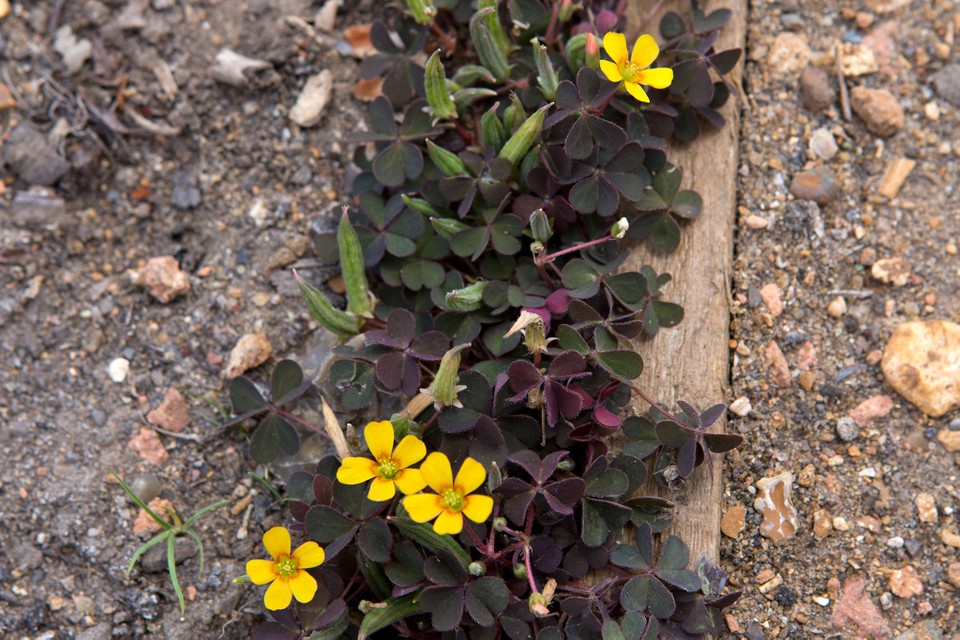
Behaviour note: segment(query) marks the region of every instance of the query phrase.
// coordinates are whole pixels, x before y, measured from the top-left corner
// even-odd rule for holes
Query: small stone
[[[901,598],[908,598],[923,594],[923,586],[919,576],[914,568],[909,565],[904,566],[904,567],[893,572],[890,577],[889,582],[890,589],[893,594]]]
[[[935,500],[931,494],[925,493],[920,493],[915,497],[914,502],[917,508],[920,521],[926,523],[934,523],[938,522],[938,512]]]
[[[731,538],[736,538],[745,529],[745,518],[746,510],[743,506],[737,505],[730,508],[723,514],[720,527],[723,534]]]
[[[744,417],[749,414],[752,409],[752,406],[749,399],[745,396],[741,396],[729,405],[729,410],[737,416]]]
[[[765,595],[778,588],[783,584],[783,579],[780,574],[776,574],[774,577],[767,581],[766,581],[758,587],[758,591],[762,594]]]
[[[869,596],[866,590],[866,579],[861,576],[849,576],[844,583],[842,593],[835,606],[832,617],[833,624],[839,628],[855,627],[857,635],[868,638],[883,638],[890,635],[890,630],[879,609]]]
[[[171,204],[178,209],[183,210],[188,210],[196,208],[201,202],[202,196],[196,176],[189,171],[181,170],[176,170],[171,173],[172,188],[171,197]]]
[[[174,256],[161,256],[150,259],[143,269],[130,271],[130,277],[134,285],[146,288],[152,297],[165,304],[190,291],[190,282],[186,273],[180,270],[179,264]]]
[[[0,19],[2,19],[9,15],[11,9],[10,0],[0,0]]]
[[[960,548],[960,536],[955,532],[948,529],[943,529],[941,532],[941,542],[948,546],[956,548]]]
[[[308,78],[294,106],[290,111],[290,119],[301,127],[312,127],[319,123],[323,113],[330,101],[333,87],[333,80],[332,73],[326,69]]]
[[[811,136],[809,147],[812,154],[818,159],[828,161],[834,158],[839,151],[834,135],[826,128],[818,128]]]
[[[166,573],[168,570],[168,550],[166,544],[161,544],[153,547],[143,555],[140,564],[143,571],[147,573]],[[186,560],[195,557],[197,553],[197,547],[193,541],[185,537],[181,537],[176,539],[174,547],[174,560],[175,564],[180,564]]]
[[[869,267],[876,263],[877,257],[877,253],[875,249],[871,247],[865,247],[860,254],[859,260],[862,265]]]
[[[167,391],[160,405],[147,414],[147,421],[157,426],[172,432],[179,432],[186,428],[190,421],[189,407],[181,393],[175,388],[170,387]]]
[[[809,487],[813,486],[816,480],[816,468],[813,464],[808,464],[799,472],[797,481],[801,486],[809,488]]]
[[[947,579],[949,583],[955,587],[960,588],[960,562],[954,562],[947,566]]]
[[[153,464],[162,465],[167,461],[169,455],[156,433],[151,429],[147,427],[141,427],[139,433],[130,440],[128,444],[129,449],[138,453],[142,459]]]
[[[229,355],[224,371],[224,376],[228,378],[234,378],[253,368],[262,364],[270,358],[273,352],[272,344],[264,333],[245,334],[237,343]]]
[[[880,602],[882,610],[886,611],[892,608],[893,604],[893,595],[889,592],[885,591],[880,597]]]
[[[882,14],[890,13],[904,7],[910,3],[910,0],[864,0],[867,7],[872,11]]]
[[[793,178],[790,188],[790,193],[799,200],[811,200],[820,205],[825,205],[833,199],[838,191],[838,186],[832,171],[824,167],[821,167],[797,174]]]
[[[960,432],[948,428],[944,428],[939,431],[937,435],[937,439],[944,447],[949,452],[955,452],[960,451]]]
[[[800,85],[804,107],[815,112],[823,111],[831,106],[836,101],[836,94],[831,77],[820,67],[808,66],[803,71],[800,77]]]
[[[20,179],[31,185],[50,186],[57,182],[70,168],[70,163],[61,157],[43,134],[28,122],[21,122],[10,131],[3,142],[2,151],[2,159]]]
[[[853,442],[859,435],[859,428],[854,418],[850,417],[843,417],[838,420],[836,428],[837,433],[841,440],[845,442]]]
[[[833,530],[832,520],[829,512],[825,509],[819,509],[813,513],[813,528],[815,537],[820,541],[831,534]]]
[[[787,30],[798,32],[802,32],[805,27],[805,22],[801,16],[796,13],[783,13],[780,17],[781,23]]]
[[[899,549],[904,547],[904,539],[899,536],[895,536],[887,539],[886,545],[890,548],[895,549]]]
[[[779,346],[775,341],[771,341],[767,346],[765,350],[765,356],[772,381],[778,386],[782,388],[790,387],[791,377],[789,366]]]
[[[827,307],[827,313],[830,317],[839,318],[845,314],[847,310],[847,305],[843,297],[839,296],[830,301]]]
[[[39,229],[57,226],[67,221],[65,201],[52,189],[40,186],[34,186],[26,191],[20,191],[16,193],[10,208],[11,218],[15,225],[33,229]]]
[[[775,283],[768,283],[761,288],[759,294],[763,303],[774,317],[778,317],[783,313],[784,305],[781,299],[781,290]]]
[[[869,131],[880,137],[888,137],[897,133],[905,125],[905,113],[898,99],[887,91],[882,89],[870,89],[863,87],[854,87],[850,93],[851,104],[855,112],[864,120]]]
[[[223,49],[218,52],[210,73],[215,80],[236,87],[243,87],[252,86],[259,88],[279,82],[281,78],[269,62],[248,57],[230,49]]]
[[[152,0],[151,4],[154,10],[163,11],[174,7],[176,3],[176,0]]]
[[[960,108],[960,64],[955,63],[944,66],[942,69],[932,76],[933,85],[940,96],[955,106]]]
[[[157,475],[153,473],[141,473],[134,477],[128,484],[130,488],[141,501],[148,503],[158,497],[162,490],[162,483]]]
[[[77,39],[70,25],[64,25],[57,30],[54,36],[53,48],[62,56],[67,73],[71,75],[77,72],[91,56],[93,52],[93,46],[89,39]]]
[[[930,120],[935,122],[940,120],[941,114],[941,110],[938,103],[935,101],[930,101],[924,105],[924,113],[926,117]]]
[[[14,109],[16,106],[16,101],[10,89],[6,84],[0,83],[0,111]]]
[[[848,531],[850,527],[846,519],[841,516],[837,516],[832,519],[832,524],[834,529],[838,531]]]
[[[881,259],[875,262],[871,268],[871,275],[881,282],[895,286],[904,286],[909,280],[912,269],[911,263],[904,258],[899,257]]]
[[[862,528],[864,528],[873,533],[879,533],[882,527],[881,521],[873,516],[865,515],[857,519],[857,525]]]
[[[925,620],[916,624],[912,627],[894,637],[893,640],[941,640],[943,637],[943,633],[936,622],[932,620]],[[921,615],[926,615],[930,611],[922,612],[930,607],[929,603],[919,603],[917,612]]]
[[[795,73],[806,67],[811,55],[810,49],[804,36],[788,32],[783,32],[776,37],[767,56],[767,63],[772,75],[782,77]]]
[[[133,527],[133,531],[134,535],[141,536],[145,534],[150,534],[157,533],[162,529],[161,525],[154,520],[146,510],[140,509],[139,513],[134,522]],[[148,506],[158,515],[163,519],[167,512],[164,507],[172,510],[173,506],[171,502],[165,499],[159,498],[155,498],[148,503]]]
[[[841,46],[840,57],[841,69],[844,77],[856,77],[875,73],[880,70],[873,50],[864,44],[853,44],[849,43]]]
[[[108,375],[115,383],[121,383],[125,381],[130,369],[130,362],[126,359],[121,357],[111,361],[108,366]]]
[[[894,407],[894,402],[889,396],[880,394],[872,397],[864,401],[850,412],[850,417],[861,427],[867,426],[875,420],[884,417],[889,414]]]
[[[798,525],[797,511],[790,501],[790,497],[794,475],[786,471],[775,476],[758,480],[756,484],[759,494],[754,503],[754,508],[764,517],[760,527],[761,534],[775,542],[791,537],[796,533]]]
[[[931,320],[904,323],[895,330],[886,346],[881,364],[887,382],[901,395],[929,416],[940,417],[960,406],[960,325],[947,321]],[[951,433],[947,428],[940,433]]]
[[[744,218],[744,223],[749,229],[758,230],[766,229],[769,225],[768,219],[758,215],[752,214]]]

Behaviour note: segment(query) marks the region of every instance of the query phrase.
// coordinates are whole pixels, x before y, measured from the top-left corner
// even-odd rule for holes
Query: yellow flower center
[[[274,566],[275,570],[279,575],[280,577],[288,579],[294,577],[298,571],[298,565],[297,561],[290,557],[285,556],[276,561]]]
[[[441,495],[441,501],[444,506],[451,511],[458,512],[463,509],[465,500],[461,491],[451,488],[444,491]]]
[[[396,478],[400,470],[398,464],[391,458],[387,458],[378,461],[379,465],[376,472],[383,478],[388,480],[392,480]]]
[[[636,64],[628,61],[619,67],[621,75],[626,82],[637,82],[642,73],[643,69]]]

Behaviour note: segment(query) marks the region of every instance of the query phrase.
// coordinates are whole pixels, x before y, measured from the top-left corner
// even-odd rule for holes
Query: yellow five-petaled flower
[[[483,522],[490,517],[493,507],[493,500],[490,496],[473,494],[485,481],[486,471],[479,462],[469,457],[465,459],[454,479],[450,462],[445,453],[435,452],[429,455],[420,467],[420,471],[426,483],[435,493],[424,493],[403,498],[403,506],[414,521],[424,523],[436,519],[432,527],[437,534],[459,534],[462,530],[464,516],[477,523]]]
[[[667,88],[673,81],[674,73],[671,68],[647,68],[655,61],[659,54],[659,48],[653,37],[648,34],[641,35],[637,40],[629,57],[624,34],[609,31],[603,38],[603,47],[613,61],[601,60],[599,64],[602,71],[611,82],[623,82],[626,89],[633,97],[642,102],[651,102],[641,85],[647,85],[659,89]]]
[[[293,596],[301,603],[308,603],[313,599],[318,587],[316,579],[305,570],[322,564],[325,558],[324,550],[315,542],[311,541],[303,543],[291,554],[291,543],[289,531],[282,527],[273,527],[264,534],[263,543],[273,560],[254,559],[247,562],[245,571],[252,582],[257,585],[272,583],[265,593],[264,602],[268,610],[279,610],[287,608]]]
[[[367,497],[373,501],[389,501],[395,496],[396,488],[408,495],[416,493],[426,486],[420,470],[408,468],[423,459],[426,454],[426,448],[422,441],[411,435],[405,436],[394,450],[394,426],[389,421],[371,422],[364,428],[364,437],[373,459],[362,457],[346,457],[337,472],[337,480],[343,484],[354,485],[373,479]]]

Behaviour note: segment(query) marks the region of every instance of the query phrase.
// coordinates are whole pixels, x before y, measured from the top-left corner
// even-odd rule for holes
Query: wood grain
[[[701,218],[684,226],[680,248],[668,257],[653,255],[642,246],[633,250],[623,269],[634,270],[647,263],[660,272],[672,273],[673,280],[665,291],[665,299],[682,304],[686,315],[679,327],[661,330],[655,338],[638,346],[646,367],[637,383],[649,396],[674,408],[676,399],[690,401],[701,409],[716,403],[728,402],[729,358],[729,285],[732,268],[738,162],[739,103],[732,98],[722,111],[728,123],[722,130],[705,133],[691,145],[673,145],[667,154],[670,161],[684,170],[683,188],[695,189],[703,196],[704,208]],[[723,481],[721,459],[715,455],[712,476],[704,463],[680,490],[669,490],[652,481],[638,491],[639,495],[661,495],[677,504],[674,523],[669,532],[679,535],[690,545],[693,562],[703,556],[718,561]],[[724,28],[715,49],[744,48],[745,36],[746,0],[712,0],[706,3],[706,12],[722,7],[732,9],[733,17]],[[646,24],[645,30],[657,34],[660,17],[671,9],[683,15],[689,11],[688,1],[669,0]],[[651,2],[632,0],[627,13],[628,25],[639,27],[645,22]],[[649,407],[636,395],[631,408],[634,413],[645,412]],[[739,86],[742,60],[730,77]],[[713,428],[719,432],[725,427],[724,419]]]

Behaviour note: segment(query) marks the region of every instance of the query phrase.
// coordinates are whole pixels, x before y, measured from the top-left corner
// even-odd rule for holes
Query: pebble
[[[916,624],[912,627],[895,636],[892,640],[942,640],[943,634],[936,621],[931,620],[925,620]]]
[[[940,536],[941,540],[945,545],[956,548],[960,548],[960,535],[948,529],[943,529]]]
[[[133,524],[133,534],[140,536],[147,534],[158,533],[162,528],[160,524],[155,521],[146,510],[141,508]],[[167,511],[163,508],[173,509],[172,503],[168,500],[161,498],[156,498],[148,501],[148,506],[158,515],[163,519]]]
[[[767,346],[765,350],[765,356],[772,381],[778,386],[782,388],[790,387],[791,377],[789,366],[779,346],[775,341],[771,341]]]
[[[790,193],[799,200],[811,200],[820,205],[824,205],[830,202],[838,192],[838,185],[832,171],[824,167],[820,167],[808,171],[796,174],[791,182]]]
[[[821,540],[830,535],[834,529],[830,513],[825,509],[819,509],[813,513],[813,529],[815,537],[819,540]]]
[[[811,52],[805,36],[789,32],[782,32],[775,38],[767,58],[770,73],[776,77],[783,77],[797,72],[806,67],[811,56]]]
[[[904,539],[899,536],[895,536],[887,539],[886,545],[890,548],[894,549],[898,549],[903,548],[904,544]]]
[[[280,77],[269,62],[245,56],[226,47],[218,52],[211,70],[212,77],[218,81],[236,87],[246,87],[251,85],[266,86],[279,81]]]
[[[875,249],[871,247],[865,247],[861,252],[859,258],[860,263],[864,266],[871,266],[876,263],[877,257],[877,253]]]
[[[737,505],[730,508],[723,514],[720,525],[722,533],[731,538],[735,538],[745,529],[745,520],[746,510],[744,506]]]
[[[960,325],[947,321],[931,320],[904,323],[895,329],[884,350],[881,366],[887,382],[902,396],[929,416],[940,417],[960,406]],[[958,433],[944,429],[940,433]]]
[[[57,182],[70,168],[70,164],[60,156],[44,135],[30,123],[22,122],[10,131],[3,143],[2,152],[2,159],[21,180],[32,185],[50,186]]]
[[[939,96],[940,96],[955,106],[960,108],[960,64],[955,63],[946,65],[932,77],[933,84]]]
[[[888,137],[897,133],[905,125],[905,113],[899,101],[888,91],[881,89],[870,89],[863,87],[854,87],[850,93],[851,105],[856,113],[864,120],[868,130],[875,135],[882,137]]]
[[[800,86],[804,107],[815,112],[823,111],[831,106],[836,101],[836,94],[831,77],[821,68],[813,66],[808,66],[803,71],[800,77]]]
[[[162,465],[168,460],[169,454],[164,447],[157,434],[151,429],[147,427],[141,427],[139,433],[131,438],[128,444],[129,449],[139,454],[142,459],[153,464]]]
[[[161,403],[158,407],[147,414],[147,421],[168,431],[178,433],[189,425],[190,419],[189,408],[182,394],[175,388],[171,387],[167,391]]]
[[[766,229],[769,225],[769,220],[761,216],[755,214],[751,214],[744,219],[744,223],[749,229],[758,230]]]
[[[944,447],[949,452],[955,452],[960,451],[960,432],[946,428],[939,431],[937,435],[937,439]]]
[[[859,435],[859,428],[855,420],[851,417],[843,417],[838,420],[836,428],[837,433],[841,440],[845,442],[851,442],[857,439]]]
[[[860,636],[868,638],[882,638],[890,636],[890,630],[880,610],[870,597],[866,589],[867,582],[863,576],[849,576],[845,580],[840,598],[836,602],[832,616],[832,623],[840,628],[854,627]]]
[[[890,589],[893,594],[901,598],[909,598],[923,594],[923,586],[920,578],[915,569],[911,565],[907,565],[902,568],[895,571],[890,575],[889,582]]]
[[[171,173],[172,186],[171,199],[171,204],[178,209],[183,210],[188,210],[196,208],[201,202],[202,196],[196,176],[189,171],[181,170],[177,170]]]
[[[796,13],[789,12],[787,13],[782,13],[780,17],[781,23],[785,28],[791,31],[802,32],[805,27],[805,22],[801,16]]]
[[[911,0],[864,0],[864,4],[872,11],[882,14],[893,12],[909,4]]]
[[[40,229],[50,227],[55,227],[67,220],[65,201],[52,189],[40,186],[35,186],[26,191],[20,191],[16,193],[10,207],[11,218],[14,224],[23,227],[34,229]]]
[[[842,72],[845,77],[856,77],[876,73],[880,69],[873,50],[864,44],[845,44],[841,46],[840,57],[840,63]]]
[[[882,610],[887,611],[893,607],[893,596],[890,592],[886,591],[880,596],[880,603]]]
[[[776,542],[791,537],[796,533],[798,525],[797,511],[792,504],[790,498],[794,476],[789,472],[783,472],[775,476],[760,479],[755,483],[759,494],[754,503],[754,508],[764,517],[759,529],[762,535]]]
[[[9,87],[5,83],[0,83],[0,111],[10,110],[16,108],[16,101]]]
[[[947,574],[946,576],[949,583],[955,587],[960,588],[960,562],[954,562],[947,566]]]
[[[741,396],[731,403],[728,409],[737,416],[744,417],[748,415],[752,409],[751,401],[745,396]]]
[[[920,521],[926,523],[934,523],[938,522],[938,512],[935,500],[933,496],[927,493],[920,493],[915,497],[914,502],[917,508]]]
[[[121,383],[125,381],[129,372],[130,366],[129,360],[121,357],[111,361],[108,366],[108,375],[115,383]]]
[[[153,473],[141,473],[129,481],[128,485],[139,498],[144,502],[148,503],[159,496],[162,490],[162,483],[157,475]]]
[[[832,519],[832,524],[834,529],[838,531],[848,531],[850,527],[846,519],[841,516],[837,516]]]
[[[839,296],[830,301],[827,307],[827,313],[830,317],[839,318],[845,314],[847,310],[847,305],[843,297]]]
[[[68,75],[76,74],[93,53],[93,46],[90,40],[84,38],[78,40],[70,25],[64,25],[57,30],[54,36],[53,48],[61,55]]]
[[[866,427],[875,420],[887,416],[894,407],[894,402],[889,396],[881,394],[867,399],[862,402],[848,414],[860,427]]]
[[[222,374],[228,378],[234,378],[253,368],[257,367],[267,361],[273,353],[272,344],[264,333],[251,333],[241,337],[231,352]]]
[[[839,151],[839,149],[834,136],[829,129],[823,127],[815,130],[811,136],[809,147],[813,156],[821,160],[829,161],[835,157]]]
[[[912,266],[910,262],[904,258],[900,257],[878,259],[871,267],[871,275],[876,279],[883,283],[899,287],[905,285],[909,280],[912,270]]]
[[[326,69],[308,78],[294,106],[290,111],[290,118],[293,122],[302,127],[312,127],[319,123],[323,113],[330,101],[333,87],[333,80],[332,73]]]
[[[178,261],[172,256],[158,256],[150,259],[142,270],[132,270],[129,275],[134,285],[146,288],[152,297],[165,304],[170,302],[177,297],[190,291],[190,282],[186,273],[180,270]]]
[[[768,283],[760,289],[759,294],[763,303],[770,312],[773,317],[778,317],[783,313],[784,305],[781,299],[781,290],[775,283]]]

